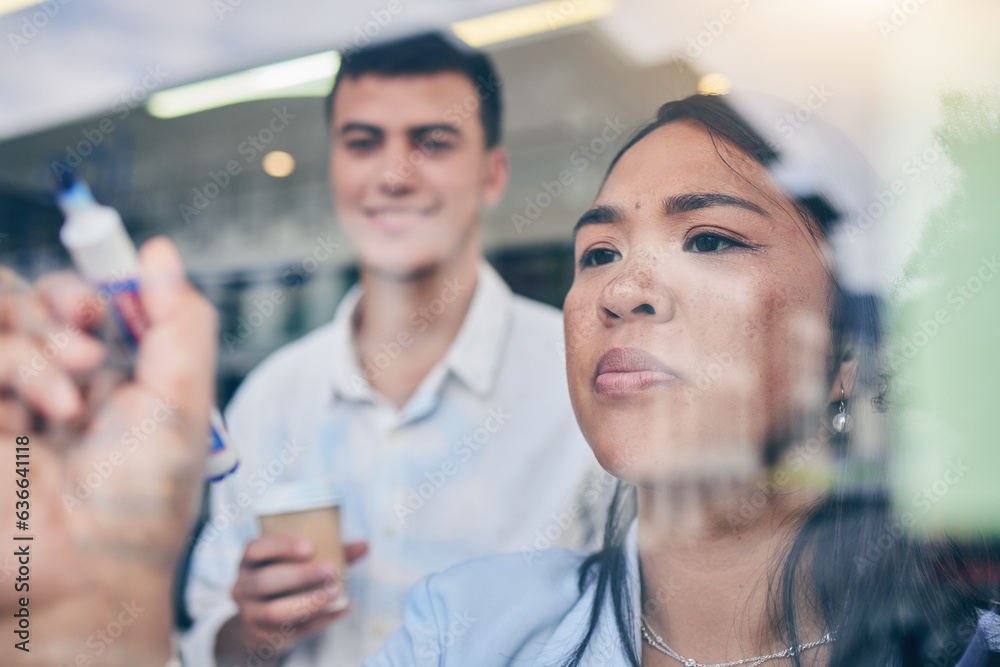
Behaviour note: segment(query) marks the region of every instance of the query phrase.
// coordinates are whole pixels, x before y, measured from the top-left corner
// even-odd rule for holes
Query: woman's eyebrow
[[[574,236],[580,228],[586,225],[597,224],[606,224],[619,222],[622,216],[621,209],[615,206],[602,205],[593,208],[582,215],[576,224],[573,230]]]
[[[720,193],[686,193],[668,197],[664,201],[664,214],[669,215],[674,215],[711,207],[720,206],[740,207],[765,217],[767,212],[759,205],[741,197]],[[576,224],[573,230],[574,236],[584,225],[599,224],[608,224],[620,222],[623,216],[620,208],[616,206],[604,205],[595,207],[584,213]]]
[[[756,203],[737,196],[719,193],[687,193],[671,196],[664,200],[664,211],[666,215],[674,215],[716,206],[733,206],[748,210],[763,216],[767,215],[766,211]]]

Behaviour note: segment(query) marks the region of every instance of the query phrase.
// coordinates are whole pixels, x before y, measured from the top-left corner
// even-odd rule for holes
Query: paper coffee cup
[[[340,497],[329,483],[303,482],[271,484],[254,502],[262,535],[299,537],[309,540],[315,547],[315,559],[334,563],[340,575],[337,583],[341,586],[341,595],[325,607],[325,611],[339,611],[347,607],[349,600],[345,587],[346,560],[341,539],[340,510]]]

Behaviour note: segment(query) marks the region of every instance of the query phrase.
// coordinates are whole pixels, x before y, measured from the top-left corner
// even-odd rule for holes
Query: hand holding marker
[[[125,229],[121,217],[115,209],[97,203],[83,180],[76,180],[60,191],[57,201],[67,219],[60,231],[60,240],[71,256],[79,272],[108,298],[129,342],[135,346],[148,326],[148,320],[139,295],[139,267],[136,249]],[[220,480],[237,468],[238,458],[218,408],[213,406],[210,412],[209,454],[206,463],[206,478],[210,481]]]

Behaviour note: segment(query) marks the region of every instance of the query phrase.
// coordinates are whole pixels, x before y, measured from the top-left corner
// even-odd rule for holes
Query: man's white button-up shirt
[[[370,552],[347,570],[351,611],[318,636],[299,642],[281,665],[358,665],[401,625],[406,591],[422,577],[469,559],[502,552],[522,552],[528,560],[548,546],[591,547],[599,544],[611,482],[598,466],[577,425],[568,396],[563,348],[562,318],[556,309],[514,295],[489,264],[481,264],[469,311],[451,348],[400,410],[377,394],[366,378],[405,352],[397,341],[387,341],[367,370],[360,367],[353,342],[352,320],[360,294],[357,286],[341,302],[332,322],[276,352],[248,376],[225,414],[242,462],[236,473],[211,488],[211,517],[195,549],[186,600],[196,624],[181,641],[187,667],[213,665],[215,634],[237,610],[230,594],[246,544],[260,534],[253,503],[274,483],[331,481],[341,496],[343,542],[368,541]],[[439,299],[410,318],[413,337],[467,285],[450,283]],[[271,656],[265,647],[239,664],[254,664]]]

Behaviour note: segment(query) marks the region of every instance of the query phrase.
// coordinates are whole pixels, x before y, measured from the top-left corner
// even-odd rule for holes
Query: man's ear
[[[831,386],[827,401],[830,404],[839,402],[843,396],[845,400],[851,397],[854,389],[857,371],[857,358],[853,356],[841,362],[840,366]],[[843,388],[843,394],[840,392]]]
[[[495,146],[486,152],[486,167],[484,175],[483,200],[487,206],[495,205],[502,199],[509,181],[510,169],[509,154],[504,146]]]

